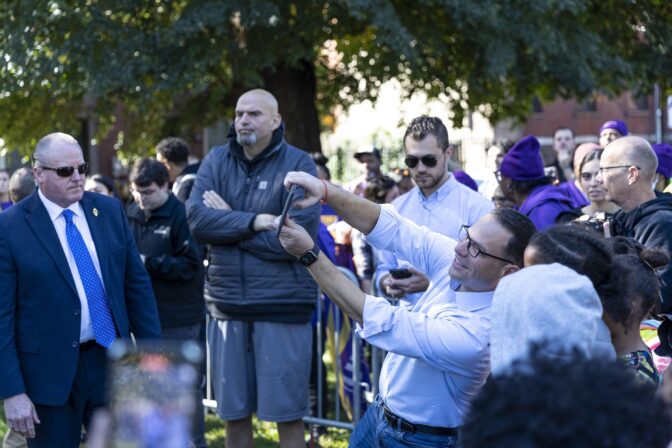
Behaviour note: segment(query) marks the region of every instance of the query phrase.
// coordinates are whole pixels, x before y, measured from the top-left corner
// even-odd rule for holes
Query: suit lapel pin
[[[97,217],[99,213],[97,208],[93,208],[93,210],[92,211],[94,216]]]

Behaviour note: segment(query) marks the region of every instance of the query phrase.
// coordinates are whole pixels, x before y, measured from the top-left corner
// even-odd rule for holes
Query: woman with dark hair
[[[85,185],[85,189],[86,191],[99,193],[107,196],[119,198],[120,197],[114,184],[113,179],[109,177],[102,174],[95,174],[87,178]]]
[[[626,366],[635,369],[640,380],[656,385],[660,384],[660,377],[654,364],[651,352],[640,335],[640,323],[657,310],[660,299],[660,283],[656,272],[657,268],[668,265],[669,257],[666,253],[659,249],[646,248],[631,238],[618,236],[609,240],[614,251],[612,274],[614,285],[611,291],[601,296],[604,308],[604,319],[611,333],[612,339],[619,361]]]
[[[590,203],[583,207],[574,209],[560,214],[557,219],[557,223],[564,223],[575,220],[586,221],[595,218],[606,221],[610,219],[619,208],[616,204],[606,199],[607,190],[602,183],[597,181],[597,176],[599,172],[599,167],[602,150],[589,152],[580,163],[578,174],[581,187],[588,197]]]

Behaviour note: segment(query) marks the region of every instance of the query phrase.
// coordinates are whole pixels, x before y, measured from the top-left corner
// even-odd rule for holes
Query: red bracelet
[[[323,205],[327,203],[327,199],[328,195],[327,190],[328,192],[328,187],[326,181],[323,179],[319,179],[323,182],[324,186],[324,196],[320,201]]]

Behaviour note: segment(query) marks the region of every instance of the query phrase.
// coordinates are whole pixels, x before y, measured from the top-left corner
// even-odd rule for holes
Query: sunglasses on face
[[[76,169],[79,174],[82,175],[86,173],[88,168],[88,164],[86,162],[75,167],[70,166],[66,167],[61,167],[55,168],[44,166],[39,167],[45,170],[55,171],[58,176],[65,178],[72,176],[75,170]]]
[[[433,155],[426,155],[419,158],[415,156],[407,156],[405,159],[405,164],[410,168],[415,168],[421,160],[423,165],[429,168],[435,167],[438,162],[438,158]]]

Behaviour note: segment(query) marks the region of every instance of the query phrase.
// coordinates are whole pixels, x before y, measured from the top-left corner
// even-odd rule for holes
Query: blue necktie
[[[116,337],[116,333],[103,286],[81,234],[72,220],[73,212],[66,208],[62,213],[66,222],[66,236],[78,270],[85,292],[89,308],[94,336],[97,343],[106,348],[110,346]]]

